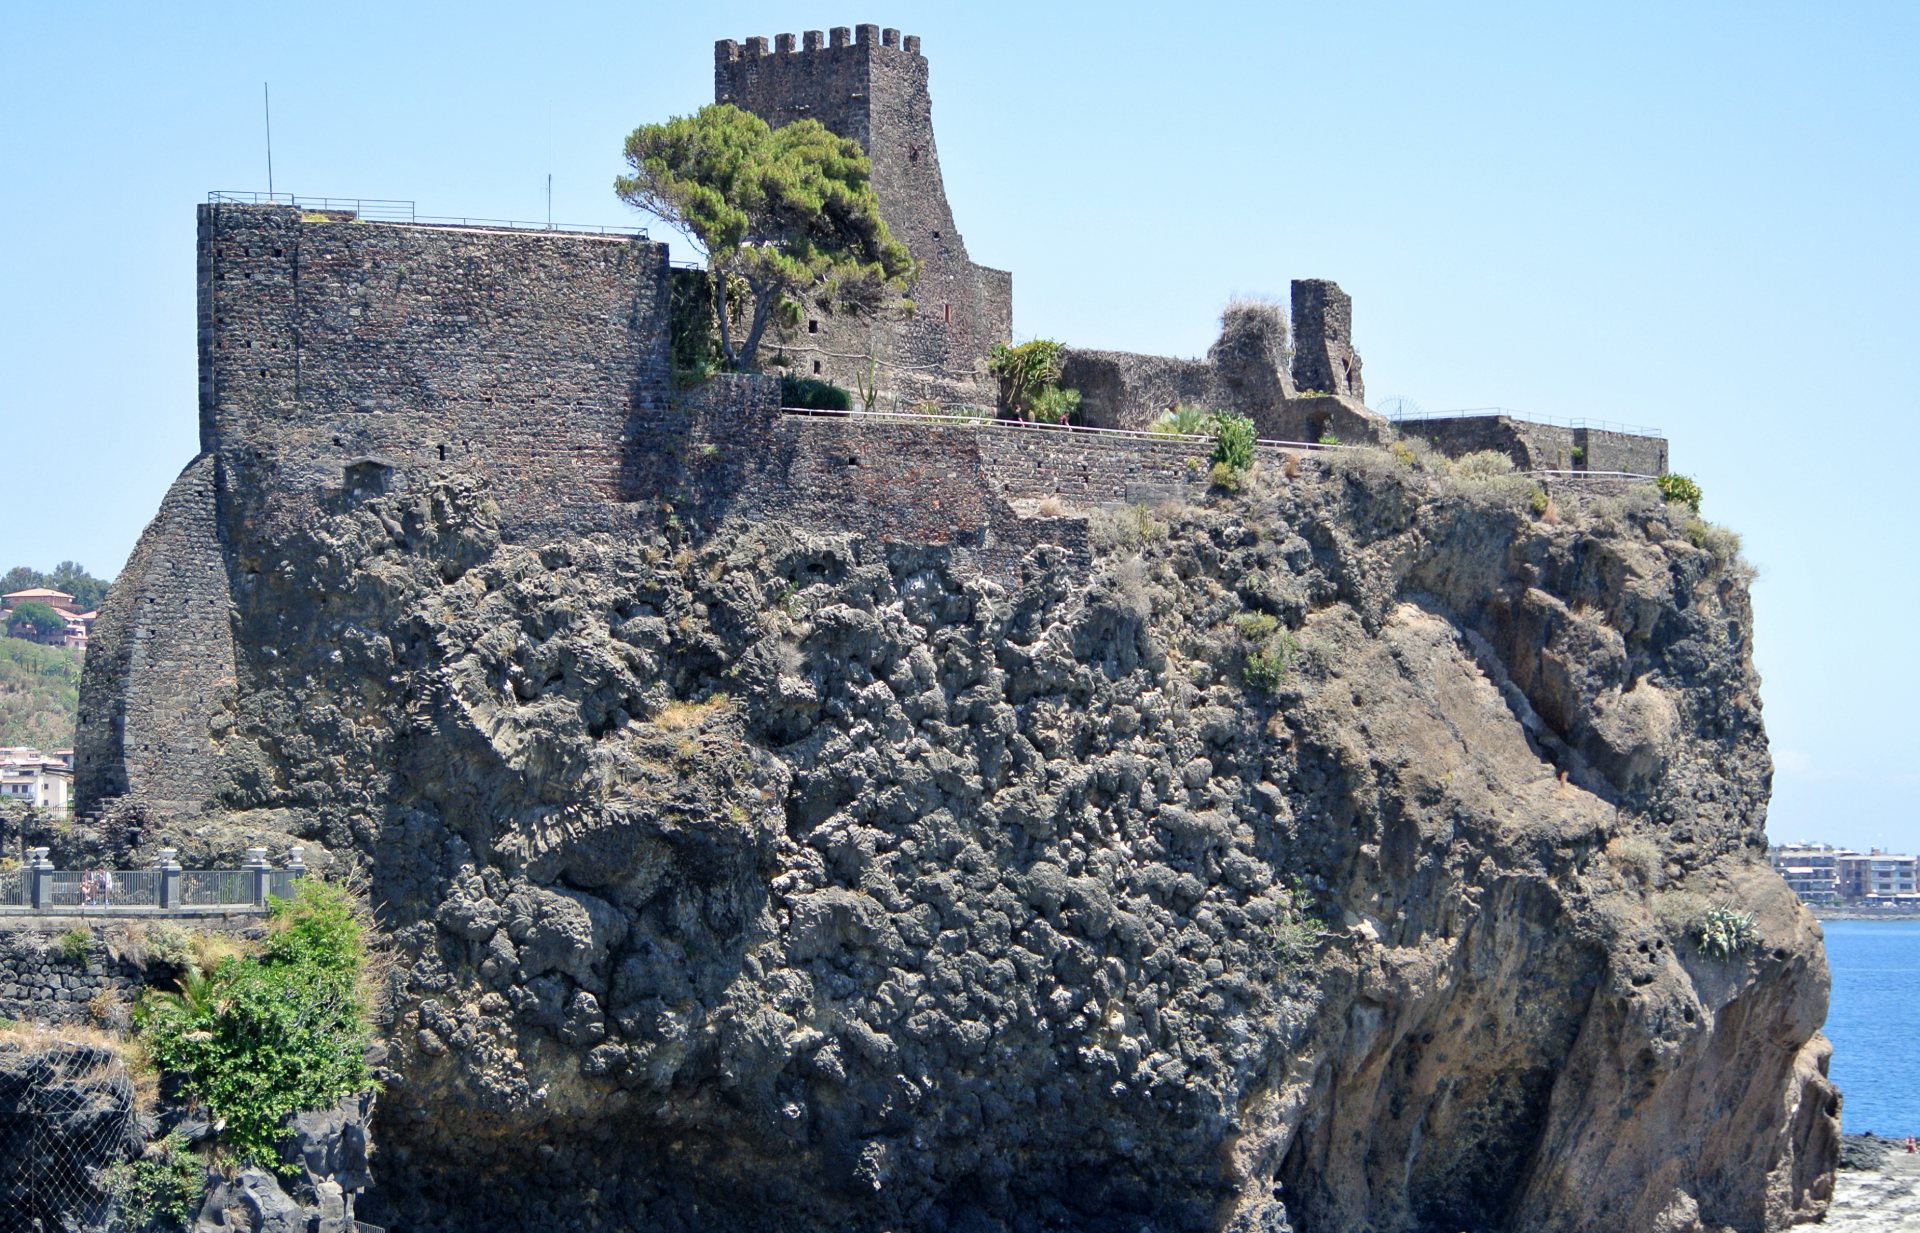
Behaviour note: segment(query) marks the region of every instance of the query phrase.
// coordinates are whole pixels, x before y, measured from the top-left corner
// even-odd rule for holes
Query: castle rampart
[[[511,535],[580,529],[624,498],[626,463],[621,446],[664,408],[668,387],[666,247],[641,238],[334,221],[290,207],[211,203],[199,207],[201,445],[232,472],[272,479],[264,488],[282,506],[341,490],[348,465],[374,459],[398,481],[455,462],[486,477]]]
[[[837,317],[811,306],[799,325],[770,335],[766,349],[798,375],[817,377],[851,389],[868,381],[870,359],[890,402],[986,403],[993,401],[984,363],[993,345],[1011,336],[1011,273],[974,264],[958,231],[946,196],[932,124],[928,69],[918,38],[873,25],[833,28],[824,44],[819,31],[805,32],[797,51],[792,35],[778,35],[770,49],[764,37],[718,41],[715,52],[715,101],[735,104],[777,126],[803,119],[816,119],[836,134],[857,140],[872,160],[872,184],[889,228],[921,264],[910,313],[892,311],[873,322]]]
[[[1655,431],[1535,421],[1500,412],[1401,419],[1393,426],[1402,433],[1424,439],[1442,453],[1455,457],[1471,452],[1492,451],[1508,455],[1519,468],[1529,470],[1606,472],[1650,476],[1664,475],[1668,465],[1668,442]]]

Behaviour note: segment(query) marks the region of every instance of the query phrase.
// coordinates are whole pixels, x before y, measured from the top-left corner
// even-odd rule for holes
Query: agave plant
[[[1730,905],[1719,905],[1708,909],[1697,926],[1702,951],[1724,958],[1728,958],[1754,944],[1758,940],[1754,913],[1741,911]]]

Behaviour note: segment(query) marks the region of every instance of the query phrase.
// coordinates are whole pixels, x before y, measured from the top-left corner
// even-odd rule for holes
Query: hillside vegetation
[[[37,644],[18,638],[0,637],[0,745],[26,745],[48,750],[73,746],[82,658],[78,650]]]

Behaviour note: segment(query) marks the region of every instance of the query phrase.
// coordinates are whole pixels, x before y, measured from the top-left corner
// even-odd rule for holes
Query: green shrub
[[[189,962],[191,955],[191,937],[185,929],[171,922],[160,922],[149,928],[145,941],[146,953],[151,960],[173,967],[183,967]]]
[[[1489,479],[1512,474],[1516,468],[1512,460],[1505,452],[1494,450],[1484,450],[1464,454],[1453,462],[1453,472],[1458,477],[1468,479]]]
[[[84,968],[89,966],[94,940],[91,930],[83,927],[77,927],[60,935],[57,941],[57,947],[63,957],[68,961]]]
[[[1263,643],[1266,639],[1279,630],[1279,620],[1272,615],[1258,612],[1244,612],[1234,618],[1235,627],[1242,637],[1255,644]]]
[[[1723,904],[1709,908],[1695,927],[1701,948],[1706,953],[1727,958],[1754,945],[1758,939],[1754,913],[1741,911],[1730,905]]]
[[[1222,413],[1213,417],[1211,428],[1214,443],[1211,461],[1242,471],[1250,469],[1254,461],[1257,435],[1253,421],[1247,417],[1231,413]]]
[[[827,382],[809,378],[799,378],[784,374],[781,379],[781,406],[805,409],[845,411],[851,409],[851,394],[846,390]]]
[[[302,880],[293,900],[273,901],[273,928],[259,956],[228,958],[202,979],[190,973],[179,995],[149,992],[135,1012],[142,1040],[159,1068],[182,1076],[188,1089],[225,1125],[221,1138],[241,1159],[257,1165],[280,1168],[274,1148],[287,1118],[296,1112],[328,1106],[369,1086],[371,1078],[364,1056],[370,1036],[367,993],[362,984],[366,953],[356,906],[343,890],[313,880]]]
[[[1295,642],[1289,634],[1282,632],[1268,639],[1263,645],[1246,655],[1241,679],[1248,685],[1269,693],[1275,692],[1283,686],[1291,670],[1298,648]]]
[[[1663,500],[1671,504],[1685,504],[1693,513],[1698,513],[1703,495],[1702,490],[1697,482],[1684,474],[1668,473],[1659,477],[1656,482]]]
[[[990,354],[987,371],[998,380],[1000,409],[1021,419],[1045,422],[1065,422],[1066,415],[1077,409],[1079,400],[1078,392],[1058,390],[1057,382],[1061,376],[1065,345],[1050,339],[1036,339],[1019,345],[996,343]],[[1048,414],[1060,415],[1058,419],[1040,420],[1043,405]],[[1072,394],[1070,408],[1064,397]]]
[[[1149,431],[1155,435],[1174,436],[1203,436],[1211,433],[1215,413],[1204,408],[1187,405],[1181,405],[1161,414],[1149,427]]]
[[[1088,522],[1089,540],[1096,549],[1135,548],[1167,539],[1168,525],[1155,518],[1144,503],[1114,508],[1095,509]]]
[[[1551,505],[1551,500],[1546,490],[1543,486],[1536,484],[1532,488],[1529,494],[1529,507],[1535,516],[1545,515]]]
[[[1318,948],[1323,927],[1315,912],[1315,905],[1311,895],[1301,883],[1294,881],[1287,902],[1274,918],[1269,935],[1269,957],[1284,971],[1290,971],[1312,960]]]
[[[1032,402],[1031,417],[1034,422],[1056,424],[1069,423],[1078,415],[1082,399],[1080,391],[1052,386],[1048,386],[1037,393]]]
[[[1341,444],[1341,440],[1337,435],[1330,432],[1325,432],[1320,435],[1318,439],[1318,443],[1324,446],[1337,446]]]
[[[1242,491],[1247,485],[1249,472],[1222,462],[1212,464],[1209,473],[1209,481],[1211,485],[1226,492],[1235,493]]]
[[[1723,568],[1739,559],[1741,541],[1738,534],[1730,529],[1712,524],[1695,515],[1687,518],[1682,528],[1683,534],[1693,546],[1709,552],[1716,568]]]
[[[106,1189],[119,1201],[120,1213],[127,1227],[138,1229],[154,1225],[162,1228],[183,1229],[193,1219],[205,1195],[207,1175],[206,1163],[190,1149],[185,1139],[175,1132],[152,1146],[143,1158],[113,1165],[105,1175]]]
[[[1577,466],[1584,463],[1586,455],[1585,447],[1579,446],[1574,446],[1571,450],[1571,461]]]

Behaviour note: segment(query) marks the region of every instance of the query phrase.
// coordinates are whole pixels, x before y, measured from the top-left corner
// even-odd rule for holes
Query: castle
[[[164,814],[207,809],[218,789],[221,734],[254,649],[235,645],[229,611],[250,601],[289,540],[322,516],[456,469],[486,486],[506,540],[531,543],[656,526],[667,511],[712,525],[727,517],[772,518],[903,542],[941,545],[1002,577],[1036,544],[1086,551],[1086,513],[1097,506],[1191,496],[1206,486],[1194,442],[1112,434],[994,430],[963,421],[784,416],[770,379],[724,376],[683,395],[673,391],[669,251],[643,236],[374,221],[335,210],[214,199],[198,207],[199,453],[177,479],[119,578],[94,630],[82,698],[75,771],[83,809],[136,804]],[[927,67],[916,38],[865,26],[716,44],[715,94],[778,122],[809,115],[868,147],[883,215],[923,264],[913,315],[869,322],[807,319],[775,340],[794,370],[849,384],[873,363],[896,404],[988,402],[987,352],[1010,334],[1011,275],[974,264],[951,219],[934,144]],[[1386,440],[1388,423],[1366,407],[1348,300],[1331,282],[1294,283],[1292,339],[1274,310],[1228,312],[1221,340],[1204,362],[1079,349],[1068,354],[1066,383],[1084,389],[1090,425],[1140,429],[1169,404],[1190,402],[1246,412],[1266,439]],[[1487,416],[1423,427],[1441,449],[1504,448],[1523,466],[1551,466],[1573,448],[1567,430]],[[1657,474],[1665,468],[1665,441],[1580,431],[1586,467]]]

